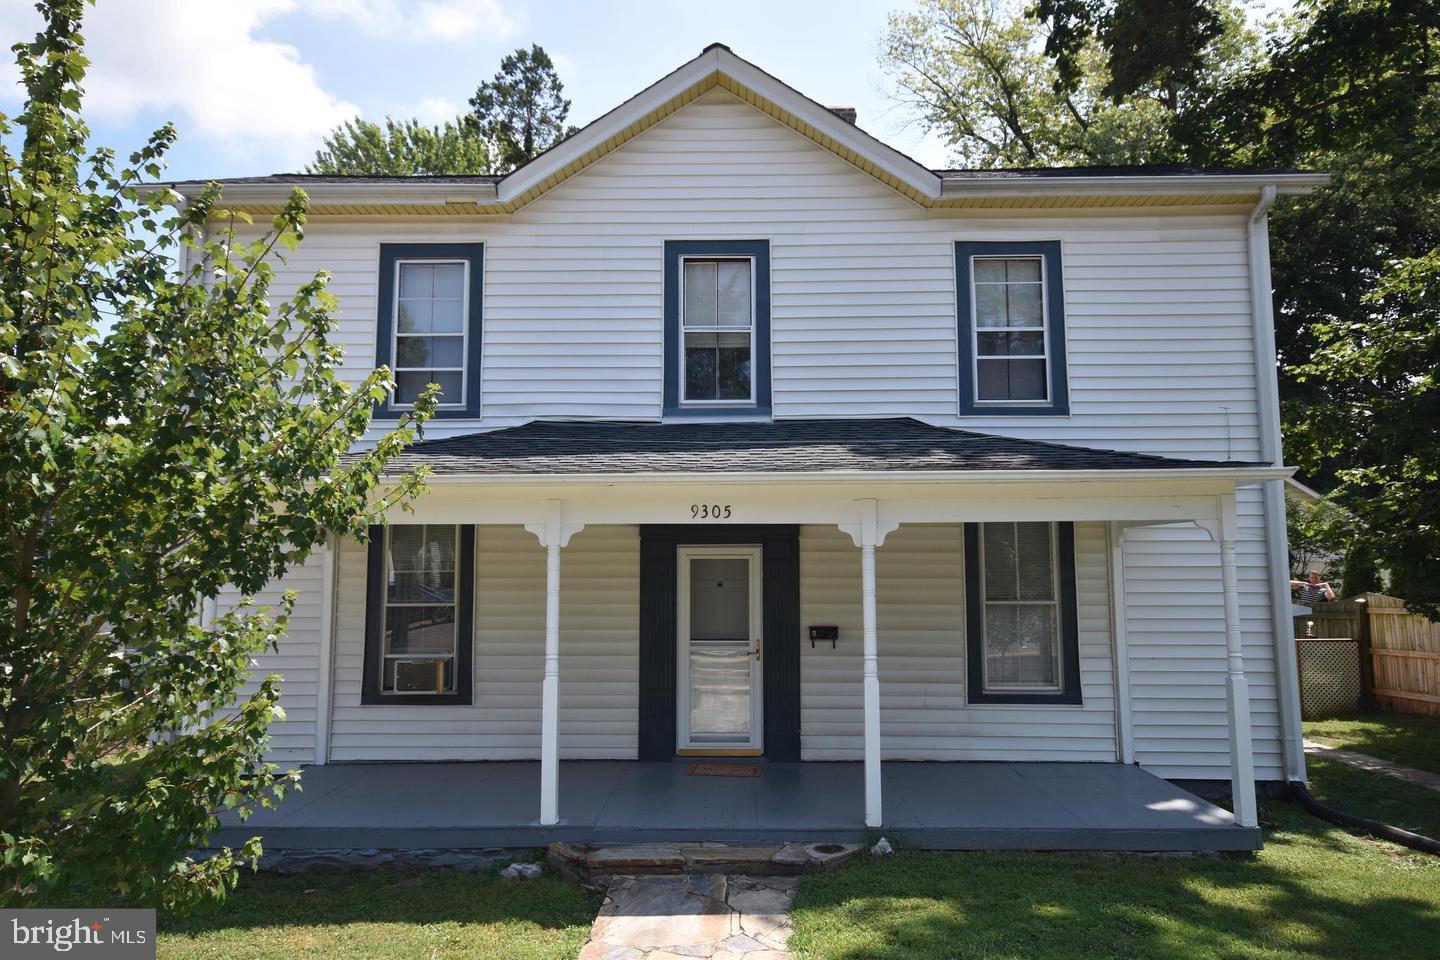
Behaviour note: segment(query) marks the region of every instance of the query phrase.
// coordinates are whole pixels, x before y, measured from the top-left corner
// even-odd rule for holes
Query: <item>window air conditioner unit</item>
[[[429,659],[425,660],[394,660],[394,688],[396,693],[424,693],[441,694],[445,692],[445,662],[441,660]]]

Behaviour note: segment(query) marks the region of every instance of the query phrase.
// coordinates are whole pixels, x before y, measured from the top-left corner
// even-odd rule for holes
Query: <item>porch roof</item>
[[[909,471],[1087,471],[1228,470],[1266,466],[1256,462],[1179,459],[1150,454],[1080,447],[935,426],[910,418],[667,423],[535,421],[519,426],[416,443],[405,450],[390,466],[397,471],[426,465],[437,475],[532,476],[640,474],[752,474],[901,473]]]

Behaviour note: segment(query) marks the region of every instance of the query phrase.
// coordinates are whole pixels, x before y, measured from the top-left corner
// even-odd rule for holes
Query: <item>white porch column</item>
[[[861,547],[863,641],[863,705],[864,729],[865,819],[866,827],[879,828],[882,824],[882,786],[879,687],[876,618],[875,547],[874,543],[864,543]]]
[[[559,822],[558,803],[558,715],[559,679],[560,551],[583,525],[565,525],[563,500],[547,500],[545,504],[545,517],[542,523],[526,524],[526,528],[536,535],[547,550],[544,666],[542,684],[541,745],[540,824],[549,826]]]
[[[1258,821],[1253,761],[1249,693],[1244,670],[1236,556],[1237,552],[1236,537],[1237,526],[1235,498],[1229,495],[1219,498],[1220,533],[1219,537],[1227,660],[1226,684],[1231,772],[1232,803],[1236,820],[1240,826],[1255,827]]]
[[[550,825],[558,822],[558,732],[560,547],[557,542],[547,542],[544,670],[542,686],[541,825]]]
[[[858,524],[840,524],[861,549],[862,639],[863,672],[862,677],[865,797],[865,825],[877,829],[883,825],[880,711],[880,691],[878,673],[878,659],[875,549],[899,523],[880,523],[877,501],[866,499],[859,501],[860,515]]]
[[[331,721],[334,662],[334,616],[338,558],[338,538],[332,533],[321,550],[322,564],[319,629],[320,636],[316,712],[316,727],[313,763],[322,766],[328,762]]]
[[[1124,562],[1124,537],[1129,525],[1122,521],[1111,521],[1108,525],[1108,543],[1110,552],[1111,614],[1114,643],[1114,671],[1117,737],[1117,760],[1127,765],[1135,762],[1133,723],[1129,671],[1128,634],[1128,606]]]

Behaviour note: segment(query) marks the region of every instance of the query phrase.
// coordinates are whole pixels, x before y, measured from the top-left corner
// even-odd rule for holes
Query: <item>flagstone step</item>
[[[578,955],[581,960],[786,960],[791,929],[791,908],[798,878],[791,876],[749,876],[706,874],[685,876],[615,876],[606,881],[606,898],[592,927],[591,938]]]
[[[619,844],[554,842],[548,846],[547,859],[563,873],[583,882],[589,879],[622,875],[689,874],[739,874],[755,876],[795,876],[815,873],[835,867],[859,853],[860,845],[829,842],[762,845],[743,845],[719,843]]]

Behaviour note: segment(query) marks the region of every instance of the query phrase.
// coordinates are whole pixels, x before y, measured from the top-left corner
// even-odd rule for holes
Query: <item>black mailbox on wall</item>
[[[828,641],[832,643],[832,650],[837,647],[839,628],[834,625],[810,625],[808,629],[809,639],[813,648],[817,641]]]

